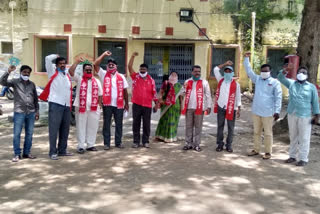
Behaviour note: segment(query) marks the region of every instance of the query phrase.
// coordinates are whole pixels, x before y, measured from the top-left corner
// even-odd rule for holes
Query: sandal
[[[254,150],[253,150],[247,154],[249,155],[247,156],[252,156],[259,155],[259,152],[258,152]]]

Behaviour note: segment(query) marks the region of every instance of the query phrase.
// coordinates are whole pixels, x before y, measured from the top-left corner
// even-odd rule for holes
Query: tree
[[[319,62],[320,54],[320,0],[305,0],[303,14],[300,31],[298,39],[298,45],[297,52],[300,57],[300,64],[306,66],[309,71],[309,81],[316,85],[317,81],[317,78]]]

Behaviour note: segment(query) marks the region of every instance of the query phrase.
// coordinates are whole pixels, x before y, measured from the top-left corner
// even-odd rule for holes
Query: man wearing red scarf
[[[152,78],[148,73],[148,64],[141,64],[139,69],[139,73],[136,73],[133,68],[134,58],[139,54],[136,52],[134,52],[130,59],[128,66],[128,70],[129,70],[132,81],[132,101],[133,129],[134,141],[132,147],[137,149],[140,145],[140,138],[141,120],[143,120],[143,129],[142,144],[144,148],[149,148],[150,127],[152,107],[152,101],[154,101],[157,107],[158,102],[156,89],[155,82]]]
[[[125,148],[122,144],[123,115],[125,110],[127,113],[129,109],[128,98],[128,91],[127,93],[128,84],[126,79],[123,74],[120,74],[117,69],[117,63],[113,58],[109,58],[107,62],[107,66],[106,70],[102,69],[100,65],[102,61],[105,57],[109,57],[113,54],[109,51],[105,51],[94,63],[95,67],[95,71],[99,76],[100,80],[103,85],[103,113],[104,123],[103,127],[104,145],[105,150],[110,150],[111,130],[111,119],[114,115],[115,126],[115,148]]]
[[[200,146],[201,140],[201,136],[203,119],[204,111],[206,111],[209,115],[211,111],[212,100],[209,85],[207,81],[200,78],[201,74],[201,67],[198,65],[194,65],[192,68],[192,78],[186,80],[184,85],[186,96],[185,95],[184,107],[181,113],[185,115],[186,126],[185,131],[185,139],[186,143],[182,150],[188,150],[193,149],[198,152],[202,151],[201,150]]]
[[[102,106],[102,89],[100,81],[93,77],[93,66],[90,64],[83,64],[82,67],[83,71],[83,75],[81,76],[77,73],[75,71],[79,63],[84,60],[81,58],[77,58],[74,64],[70,67],[69,72],[72,77],[77,83],[76,97],[74,102],[76,117],[76,129],[78,145],[78,153],[83,154],[85,150],[90,151],[97,151],[95,145],[96,137],[99,125],[100,113],[100,109]],[[100,105],[100,107],[97,106]]]

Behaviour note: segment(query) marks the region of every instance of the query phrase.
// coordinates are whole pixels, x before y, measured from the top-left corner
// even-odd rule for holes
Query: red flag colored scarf
[[[201,115],[203,112],[203,87],[202,80],[198,80],[196,83],[196,91],[197,105],[195,113],[197,115]],[[190,99],[190,97],[192,89],[193,81],[191,80],[189,80],[187,84],[186,91],[186,95],[184,109],[182,110],[182,114],[185,115]]]
[[[229,120],[233,120],[234,112],[234,108],[236,93],[236,83],[233,79],[230,85],[229,95],[226,112],[226,119]],[[224,80],[225,79],[221,79],[219,82],[215,98],[214,114],[218,112],[218,101],[220,94],[220,89],[221,85]]]
[[[168,84],[170,88],[166,96],[165,105],[174,105],[175,103],[175,92],[174,85],[172,83],[168,82],[167,85],[168,88]]]
[[[87,100],[87,96],[88,82],[89,78],[84,74],[83,78],[82,79],[80,87],[79,106],[79,111],[80,113],[84,113],[86,112]],[[99,90],[98,85],[95,79],[96,78],[91,78],[92,82],[92,87],[91,106],[91,111],[96,111],[98,106],[98,99],[99,97],[98,92]]]
[[[112,82],[111,71],[107,71],[107,72],[104,79],[103,90],[103,104],[106,105],[111,105],[112,89]],[[124,108],[124,105],[123,100],[124,102],[123,93],[123,89],[124,83],[122,77],[116,71],[115,75],[116,75],[117,94],[117,108],[120,109]]]
[[[57,69],[55,73],[52,77],[51,77],[49,81],[45,87],[42,93],[40,94],[39,99],[43,100],[44,101],[48,101],[48,97],[50,93],[50,88],[53,81],[57,76],[59,71]],[[71,79],[68,73],[67,76],[70,82],[70,109],[72,109],[72,84]]]

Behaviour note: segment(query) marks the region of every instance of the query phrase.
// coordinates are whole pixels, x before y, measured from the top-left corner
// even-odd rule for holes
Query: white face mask
[[[270,77],[270,72],[261,72],[260,75],[262,79],[266,79]]]
[[[300,74],[297,74],[297,78],[299,81],[303,81],[307,79],[308,75],[302,73],[298,73]]]
[[[147,72],[143,73],[139,72],[139,75],[143,78],[145,78],[147,76]]]
[[[29,80],[29,76],[20,75],[21,77],[24,81],[28,81]]]

